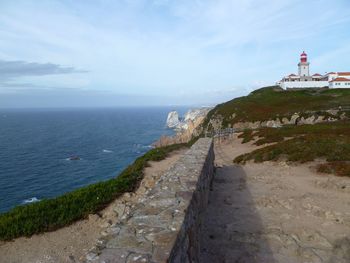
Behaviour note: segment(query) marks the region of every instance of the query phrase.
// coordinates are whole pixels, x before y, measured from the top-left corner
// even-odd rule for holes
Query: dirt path
[[[210,202],[203,223],[204,228],[201,241],[202,255],[202,262],[260,262],[288,262],[292,263],[305,262],[339,262],[350,263],[350,179],[326,175],[319,175],[313,172],[308,165],[291,166],[285,163],[276,163],[268,162],[261,164],[248,163],[244,166],[235,166],[232,162],[233,158],[242,153],[250,151],[256,147],[249,144],[242,144],[237,139],[228,143],[215,145],[216,162],[217,168],[212,191],[209,198]]]
[[[141,184],[140,188],[133,194],[125,194],[113,202],[104,210],[100,212],[100,216],[96,215],[90,215],[88,219],[79,221],[68,227],[63,228],[56,231],[33,236],[30,238],[19,238],[11,242],[0,242],[0,263],[66,263],[80,262],[85,258],[85,254],[96,244],[96,240],[110,230],[110,226],[118,220],[123,215],[120,211],[121,206],[125,212],[130,204],[149,187],[174,163],[181,157],[185,150],[181,150],[173,153],[167,158],[159,162],[151,162],[149,167],[145,168],[145,177]]]

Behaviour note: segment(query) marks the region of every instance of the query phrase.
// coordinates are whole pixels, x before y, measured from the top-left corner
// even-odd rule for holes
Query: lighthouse
[[[309,71],[309,62],[307,60],[307,55],[304,50],[303,52],[300,56],[300,62],[298,64],[299,74],[297,74],[301,77],[306,77],[310,76]]]
[[[279,82],[275,83],[284,89],[307,88],[323,88],[327,87],[332,88],[350,88],[350,72],[330,72],[324,75],[316,73],[311,76],[309,69],[309,64],[307,55],[304,50],[300,55],[300,61],[298,64],[298,75],[290,74],[284,77]]]

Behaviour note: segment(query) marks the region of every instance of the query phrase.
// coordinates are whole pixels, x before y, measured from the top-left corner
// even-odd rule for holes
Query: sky
[[[285,75],[296,72],[300,53],[305,50],[309,57],[311,72],[350,71],[350,0],[344,0],[198,0],[40,0],[0,0],[0,108],[53,107],[112,107],[121,106],[214,105],[248,93],[257,88],[273,84]]]

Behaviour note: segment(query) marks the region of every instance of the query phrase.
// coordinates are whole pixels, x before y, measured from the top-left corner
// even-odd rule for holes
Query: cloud
[[[247,0],[243,1],[235,0],[157,0],[83,1],[55,0],[39,3],[34,0],[20,0],[16,1],[0,1],[0,92],[14,92],[21,89],[40,88],[66,88],[88,90],[108,90],[119,94],[163,96],[170,96],[175,98],[180,90],[195,102],[200,98],[213,100],[214,96],[203,95],[208,90],[212,90],[211,94],[233,96],[237,95],[229,87],[241,87],[239,93],[247,92],[251,89],[263,85],[271,85],[283,75],[295,71],[299,53],[303,50],[308,52],[312,65],[312,71],[324,72],[338,69],[346,70],[349,54],[347,47],[350,42],[350,36],[346,33],[350,24],[350,3],[346,0],[334,0],[330,9],[328,0],[284,0]],[[89,74],[73,74],[80,72],[78,68],[89,69]]]
[[[87,71],[78,70],[72,67],[62,67],[61,65],[50,63],[44,63],[46,64],[32,62],[20,61],[8,61],[0,60],[0,79],[10,79],[19,77],[30,76],[56,75],[59,74],[86,73]]]
[[[31,77],[35,77],[37,76],[42,77],[51,75],[63,75],[77,73],[86,73],[87,71],[75,69],[74,67],[64,67],[60,65],[52,63],[40,63],[21,61],[10,61],[0,60],[0,88],[6,88],[1,90],[0,89],[1,93],[11,92],[15,92],[19,89],[26,88],[38,88],[42,89],[53,88],[49,85],[24,82],[21,82],[21,79]]]

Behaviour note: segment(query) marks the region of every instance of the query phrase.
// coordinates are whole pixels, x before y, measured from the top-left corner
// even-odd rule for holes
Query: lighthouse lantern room
[[[307,60],[307,55],[304,50],[303,52],[300,56],[300,61],[298,65],[299,73],[298,75],[301,77],[306,77],[310,76],[309,69],[309,62]]]

